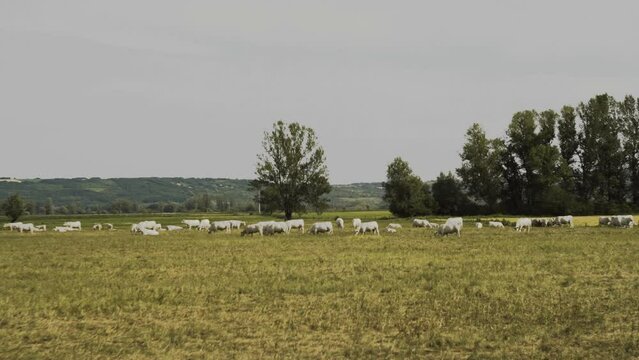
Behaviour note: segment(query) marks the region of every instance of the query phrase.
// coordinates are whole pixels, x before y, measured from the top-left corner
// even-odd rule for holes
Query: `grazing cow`
[[[92,228],[94,231],[98,231],[102,230],[102,225],[100,224],[94,224]]]
[[[490,228],[504,228],[504,226],[502,222],[494,221],[489,221],[488,225],[489,225]]]
[[[261,224],[257,223],[255,224],[246,225],[239,235],[243,236],[247,235],[251,235],[258,233],[262,236],[263,236],[263,227]]]
[[[167,230],[170,231],[178,231],[183,230],[183,227],[181,226],[171,225],[167,225]]]
[[[286,221],[286,222],[289,227],[289,229],[299,229],[303,234],[305,230],[304,227],[304,220],[302,219],[292,219],[294,220],[290,220]]]
[[[37,230],[36,229],[33,223],[21,223],[18,228],[20,233],[29,231],[28,232],[32,233]]]
[[[46,232],[47,230],[47,226],[45,225],[39,225],[35,226],[36,231],[38,231],[42,232],[42,231]]]
[[[79,221],[71,221],[69,222],[65,222],[63,225],[63,226],[72,228],[76,229],[81,230],[81,222]]]
[[[602,216],[600,217],[599,218],[599,225],[601,226],[610,225],[611,223],[611,216]]]
[[[344,224],[344,220],[340,217],[337,217],[335,221],[338,229],[343,230],[345,226]]]
[[[425,219],[413,219],[412,224],[413,227],[423,227],[421,228],[431,227],[429,221]]]
[[[446,222],[443,225],[439,226],[436,232],[436,235],[447,236],[447,235],[456,233],[460,238],[461,234],[461,231],[463,227],[463,219],[460,217],[453,218],[448,218]]]
[[[140,229],[148,229],[157,230],[156,228],[157,224],[156,221],[150,220],[152,221],[142,221],[137,224]]]
[[[460,224],[451,224],[445,223],[438,228],[436,232],[436,235],[445,236],[456,233],[460,238],[461,234],[461,229]]]
[[[555,224],[559,225],[560,226],[566,224],[570,226],[572,229],[574,226],[573,217],[572,215],[569,215],[565,216],[557,216],[554,220]]]
[[[115,229],[114,228],[113,224],[109,223],[105,223],[104,225],[107,229],[107,230],[111,231]]]
[[[313,234],[324,233],[333,234],[333,227],[332,222],[315,222],[311,227],[309,231],[309,233]]]
[[[53,231],[63,233],[69,231],[74,231],[75,229],[63,226],[57,226],[59,227],[54,227]]]
[[[354,218],[352,221],[353,228],[358,229],[362,222],[361,219],[357,218]]]
[[[219,230],[223,230],[228,233],[231,232],[231,224],[227,221],[216,221],[212,222],[208,232],[209,234],[213,232],[215,232]]]
[[[396,233],[397,231],[396,229],[391,227],[387,227],[385,230],[387,231],[385,232],[392,233]]]
[[[200,231],[204,231],[204,230],[208,231],[211,227],[211,224],[209,220],[207,219],[202,219],[204,220],[200,220],[200,222],[198,226],[198,230]]]
[[[134,234],[138,233],[142,233],[142,229],[144,228],[139,225],[141,224],[132,224],[130,232]]]
[[[361,223],[359,227],[356,231],[354,235],[363,234],[370,232],[374,234],[380,235],[378,223],[375,221],[370,221],[372,222],[367,222]]]
[[[231,229],[239,229],[242,227],[246,226],[246,222],[238,220],[229,220],[229,222],[231,225]]]
[[[483,228],[483,224],[481,222],[477,222],[476,221],[475,226],[477,229],[481,229]]]
[[[188,229],[192,229],[194,227],[199,227],[200,223],[200,220],[182,220],[182,222],[181,223],[186,225],[187,227],[188,225]]]
[[[149,229],[143,228],[141,229],[143,237],[144,236],[157,236],[159,235],[159,231],[153,229]]]
[[[516,222],[515,230],[519,232],[522,232],[525,228],[526,232],[529,232],[532,226],[532,222],[530,218],[519,218]]]
[[[617,227],[632,227],[635,225],[634,218],[632,215],[619,215],[617,216],[612,216],[611,219],[611,225]]]
[[[263,229],[263,234],[266,235],[273,235],[277,233],[280,233],[289,234],[290,230],[290,228],[286,222],[271,222],[267,224],[266,224]]]
[[[18,231],[19,231],[19,226],[23,223],[21,222],[15,222],[11,223],[5,223],[3,226],[3,228],[7,228],[11,231],[15,230]]]
[[[391,228],[396,229],[402,228],[402,225],[400,224],[395,223],[391,223],[387,225],[387,228]]]

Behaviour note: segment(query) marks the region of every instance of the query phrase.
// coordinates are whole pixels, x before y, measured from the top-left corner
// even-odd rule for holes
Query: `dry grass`
[[[238,234],[209,234],[192,232],[150,238],[130,235],[125,231],[22,235],[0,232],[0,358],[273,358],[338,358],[423,357],[448,358],[639,358],[639,237],[636,229],[615,229],[579,226],[574,229],[535,229],[528,235],[511,230],[475,229],[467,225],[462,238],[434,238],[430,230],[405,228],[397,234],[355,237],[349,231],[331,236],[296,235],[241,239]]]

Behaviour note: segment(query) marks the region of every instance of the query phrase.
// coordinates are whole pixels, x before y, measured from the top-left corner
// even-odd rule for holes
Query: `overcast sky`
[[[56,1],[0,0],[0,151],[3,161],[0,176],[29,177],[118,177],[163,176],[252,178],[263,135],[277,119],[313,126],[326,153],[332,183],[383,181],[388,162],[401,155],[423,179],[431,179],[458,166],[464,132],[474,121],[482,124],[490,136],[502,136],[513,113],[525,109],[558,109],[606,91],[616,97],[639,94],[639,1],[630,1],[218,1],[114,1]]]

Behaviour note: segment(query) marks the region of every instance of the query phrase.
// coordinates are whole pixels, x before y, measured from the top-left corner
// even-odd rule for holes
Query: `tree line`
[[[415,175],[406,162],[398,158],[388,165],[385,197],[391,211],[397,216],[410,216],[433,213],[466,215],[503,213],[516,214],[594,214],[630,212],[639,209],[639,100],[629,95],[619,102],[606,93],[572,106],[565,106],[558,110],[524,110],[514,114],[503,137],[488,138],[481,125],[474,123],[466,132],[464,145],[460,154],[461,166],[454,173],[441,174],[430,188]]]
[[[217,196],[212,196],[207,193],[203,193],[194,195],[182,202],[159,202],[147,204],[140,204],[133,200],[122,198],[113,200],[110,204],[102,205],[90,205],[82,206],[76,203],[70,203],[63,205],[56,205],[50,198],[43,202],[35,202],[23,199],[19,194],[13,194],[0,203],[0,215],[5,215],[10,218],[14,218],[13,214],[24,215],[62,215],[85,214],[119,214],[142,213],[171,213],[194,212],[233,212],[237,211],[250,212],[258,211],[256,205],[252,203],[238,202],[228,198]]]

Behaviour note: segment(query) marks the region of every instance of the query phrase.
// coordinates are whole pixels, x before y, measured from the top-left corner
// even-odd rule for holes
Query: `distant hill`
[[[69,207],[93,210],[108,209],[114,202],[125,200],[146,208],[153,204],[164,204],[168,203],[183,204],[193,198],[207,194],[214,204],[224,204],[234,211],[243,210],[255,205],[254,199],[255,193],[249,189],[249,179],[178,178],[151,178],[113,178],[31,179],[0,178],[0,201],[14,193],[19,193],[21,197],[33,204],[37,208],[42,208],[50,199],[55,207]],[[357,183],[345,185],[334,185],[328,197],[330,201],[330,208],[352,210],[375,209],[385,208],[382,198],[383,192],[381,183]]]

